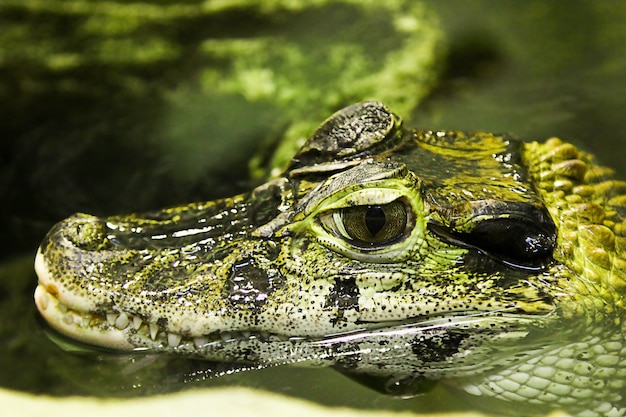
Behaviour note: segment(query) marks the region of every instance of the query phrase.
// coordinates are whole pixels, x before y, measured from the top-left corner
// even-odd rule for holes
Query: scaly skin
[[[144,214],[98,218],[78,213],[55,226],[42,243],[35,263],[40,282],[34,297],[40,312],[55,329],[81,341],[115,349],[146,349],[261,366],[289,363],[328,365],[376,389],[393,395],[410,396],[425,391],[432,381],[442,381],[476,395],[524,403],[529,414],[559,407],[581,416],[624,415],[622,392],[626,378],[626,346],[623,334],[626,224],[621,213],[626,209],[626,183],[610,180],[611,170],[594,167],[589,156],[557,139],[525,144],[505,135],[404,129],[399,118],[378,102],[351,105],[325,121],[296,155],[283,174],[247,194]]]

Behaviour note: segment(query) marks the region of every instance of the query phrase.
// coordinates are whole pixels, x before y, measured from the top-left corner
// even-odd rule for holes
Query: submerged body
[[[117,349],[147,349],[261,366],[299,362],[331,366],[387,394],[409,396],[422,392],[430,381],[443,381],[475,395],[524,402],[537,409],[562,408],[582,416],[619,416],[625,414],[626,352],[624,321],[626,222],[626,183],[610,179],[610,170],[592,166],[589,156],[557,139],[525,144],[505,135],[404,129],[399,118],[378,102],[359,103],[338,112],[320,126],[280,176],[244,195],[144,214],[103,218],[77,214],[56,225],[42,243],[35,263],[40,282],[35,295],[38,308],[50,324],[64,334],[87,343]]]

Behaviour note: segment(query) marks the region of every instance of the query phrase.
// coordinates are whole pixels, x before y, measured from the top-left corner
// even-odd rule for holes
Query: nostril
[[[65,238],[78,248],[91,251],[100,250],[104,248],[107,244],[105,228],[104,222],[100,218],[90,215],[81,213],[77,213],[68,218],[62,223],[61,230]]]

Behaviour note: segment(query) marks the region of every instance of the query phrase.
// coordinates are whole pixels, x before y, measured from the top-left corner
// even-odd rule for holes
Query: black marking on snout
[[[359,312],[359,300],[360,292],[354,277],[348,277],[346,278],[337,278],[334,285],[326,297],[324,308],[327,309],[332,309],[337,312],[337,316],[332,320],[334,324],[344,321],[344,311],[346,310],[353,309]]]
[[[271,269],[266,270],[259,266],[256,259],[252,258],[246,258],[238,261],[231,266],[231,273],[227,280],[226,287],[228,291],[227,297],[231,305],[240,308],[252,309],[261,307],[266,303],[269,296],[277,289],[285,285],[285,279],[278,271]]]

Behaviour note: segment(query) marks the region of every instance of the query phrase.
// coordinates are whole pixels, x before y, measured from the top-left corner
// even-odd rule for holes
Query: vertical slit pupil
[[[383,208],[379,205],[372,206],[368,206],[365,215],[365,224],[368,230],[372,237],[375,237],[384,227],[386,223],[386,217]]]

